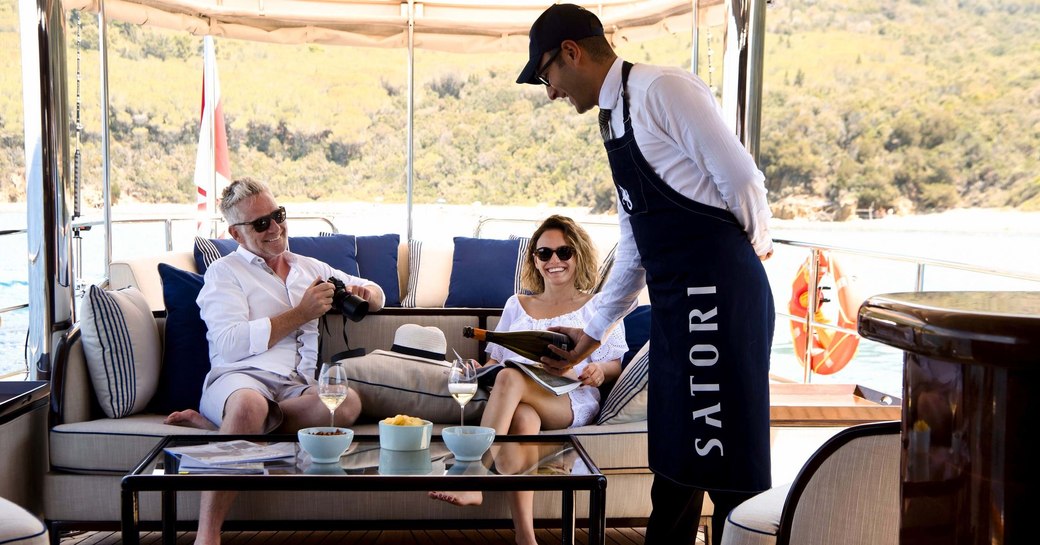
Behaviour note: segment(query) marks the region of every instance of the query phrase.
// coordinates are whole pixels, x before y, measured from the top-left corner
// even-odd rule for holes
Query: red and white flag
[[[210,220],[217,214],[216,201],[225,187],[230,184],[230,169],[226,130],[223,113],[219,79],[217,72],[214,46],[212,36],[204,36],[204,68],[202,109],[199,140],[194,177],[197,193],[197,207],[198,231],[214,237],[215,223]]]

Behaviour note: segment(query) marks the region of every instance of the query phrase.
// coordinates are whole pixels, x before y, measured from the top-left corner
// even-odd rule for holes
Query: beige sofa
[[[120,418],[108,418],[100,412],[86,364],[79,323],[59,343],[52,380],[52,421],[49,436],[50,465],[44,480],[45,517],[56,540],[64,528],[115,528],[120,519],[119,500],[120,480],[164,435],[188,433],[184,428],[162,424],[163,414],[140,413]],[[306,521],[358,521],[359,525],[379,521],[399,527],[404,524],[432,527],[451,525],[455,519],[483,519],[487,525],[511,526],[505,499],[491,493],[480,507],[464,509],[428,499],[425,494],[394,492],[368,494],[316,492],[274,492],[241,494],[225,528],[247,525],[256,528],[261,520],[266,527],[317,524]],[[462,337],[463,326],[495,327],[501,308],[443,308],[452,262],[451,242],[440,245],[423,245],[423,268],[409,267],[409,244],[399,244],[399,277],[403,300],[408,286],[413,286],[415,308],[387,308],[350,325],[350,344],[371,350],[390,347],[397,327],[406,322],[437,326],[446,334],[448,346],[456,349],[465,357],[479,357],[478,344]],[[646,447],[646,423],[644,419],[616,425],[605,424],[547,433],[571,433],[577,435],[597,465],[608,476],[607,509],[608,524],[642,522],[650,513],[649,490],[653,475],[648,470]],[[153,311],[160,333],[164,326],[162,287],[156,268],[160,261],[191,272],[196,269],[191,252],[172,252],[158,257],[116,261],[111,266],[111,288],[139,287]],[[538,492],[534,513],[537,519],[559,520],[560,495]],[[159,519],[159,494],[141,494],[141,519],[146,525]],[[198,494],[178,495],[180,520],[197,520]],[[323,334],[327,355],[345,348],[339,333]],[[576,509],[579,519],[587,512],[587,494],[578,494]],[[358,434],[377,434],[375,423],[352,426]],[[331,324],[330,331],[338,332],[341,322]]]

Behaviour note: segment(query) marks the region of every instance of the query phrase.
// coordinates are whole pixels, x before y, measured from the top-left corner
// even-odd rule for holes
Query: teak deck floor
[[[510,545],[514,543],[512,530],[485,529],[481,530],[424,530],[407,531],[399,530],[339,531],[223,532],[222,545],[392,545]],[[61,538],[61,545],[113,545],[121,543],[121,533],[96,531],[79,533]],[[645,528],[607,528],[605,545],[643,545]],[[562,542],[559,529],[537,529],[539,544],[548,545],[560,545]],[[161,534],[157,532],[142,533],[141,545],[161,545]],[[195,536],[194,532],[178,532],[177,545],[192,545]],[[576,531],[576,543],[588,544],[588,531],[579,527]],[[699,534],[696,545],[704,545],[703,534]]]

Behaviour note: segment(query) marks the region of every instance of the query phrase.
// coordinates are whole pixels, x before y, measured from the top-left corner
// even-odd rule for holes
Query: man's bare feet
[[[164,419],[164,424],[182,426],[214,431],[218,429],[215,425],[198,412],[192,409],[173,412]]]
[[[430,498],[435,499],[459,506],[473,506],[482,504],[482,492],[478,491],[465,491],[461,492],[457,491],[446,492],[432,491],[427,494]]]

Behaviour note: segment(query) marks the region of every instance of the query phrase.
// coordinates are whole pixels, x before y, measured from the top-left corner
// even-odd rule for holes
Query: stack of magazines
[[[171,447],[164,450],[179,459],[178,473],[264,474],[274,467],[293,464],[295,453],[295,444],[291,442],[260,444],[242,440],[234,440],[196,445]]]

